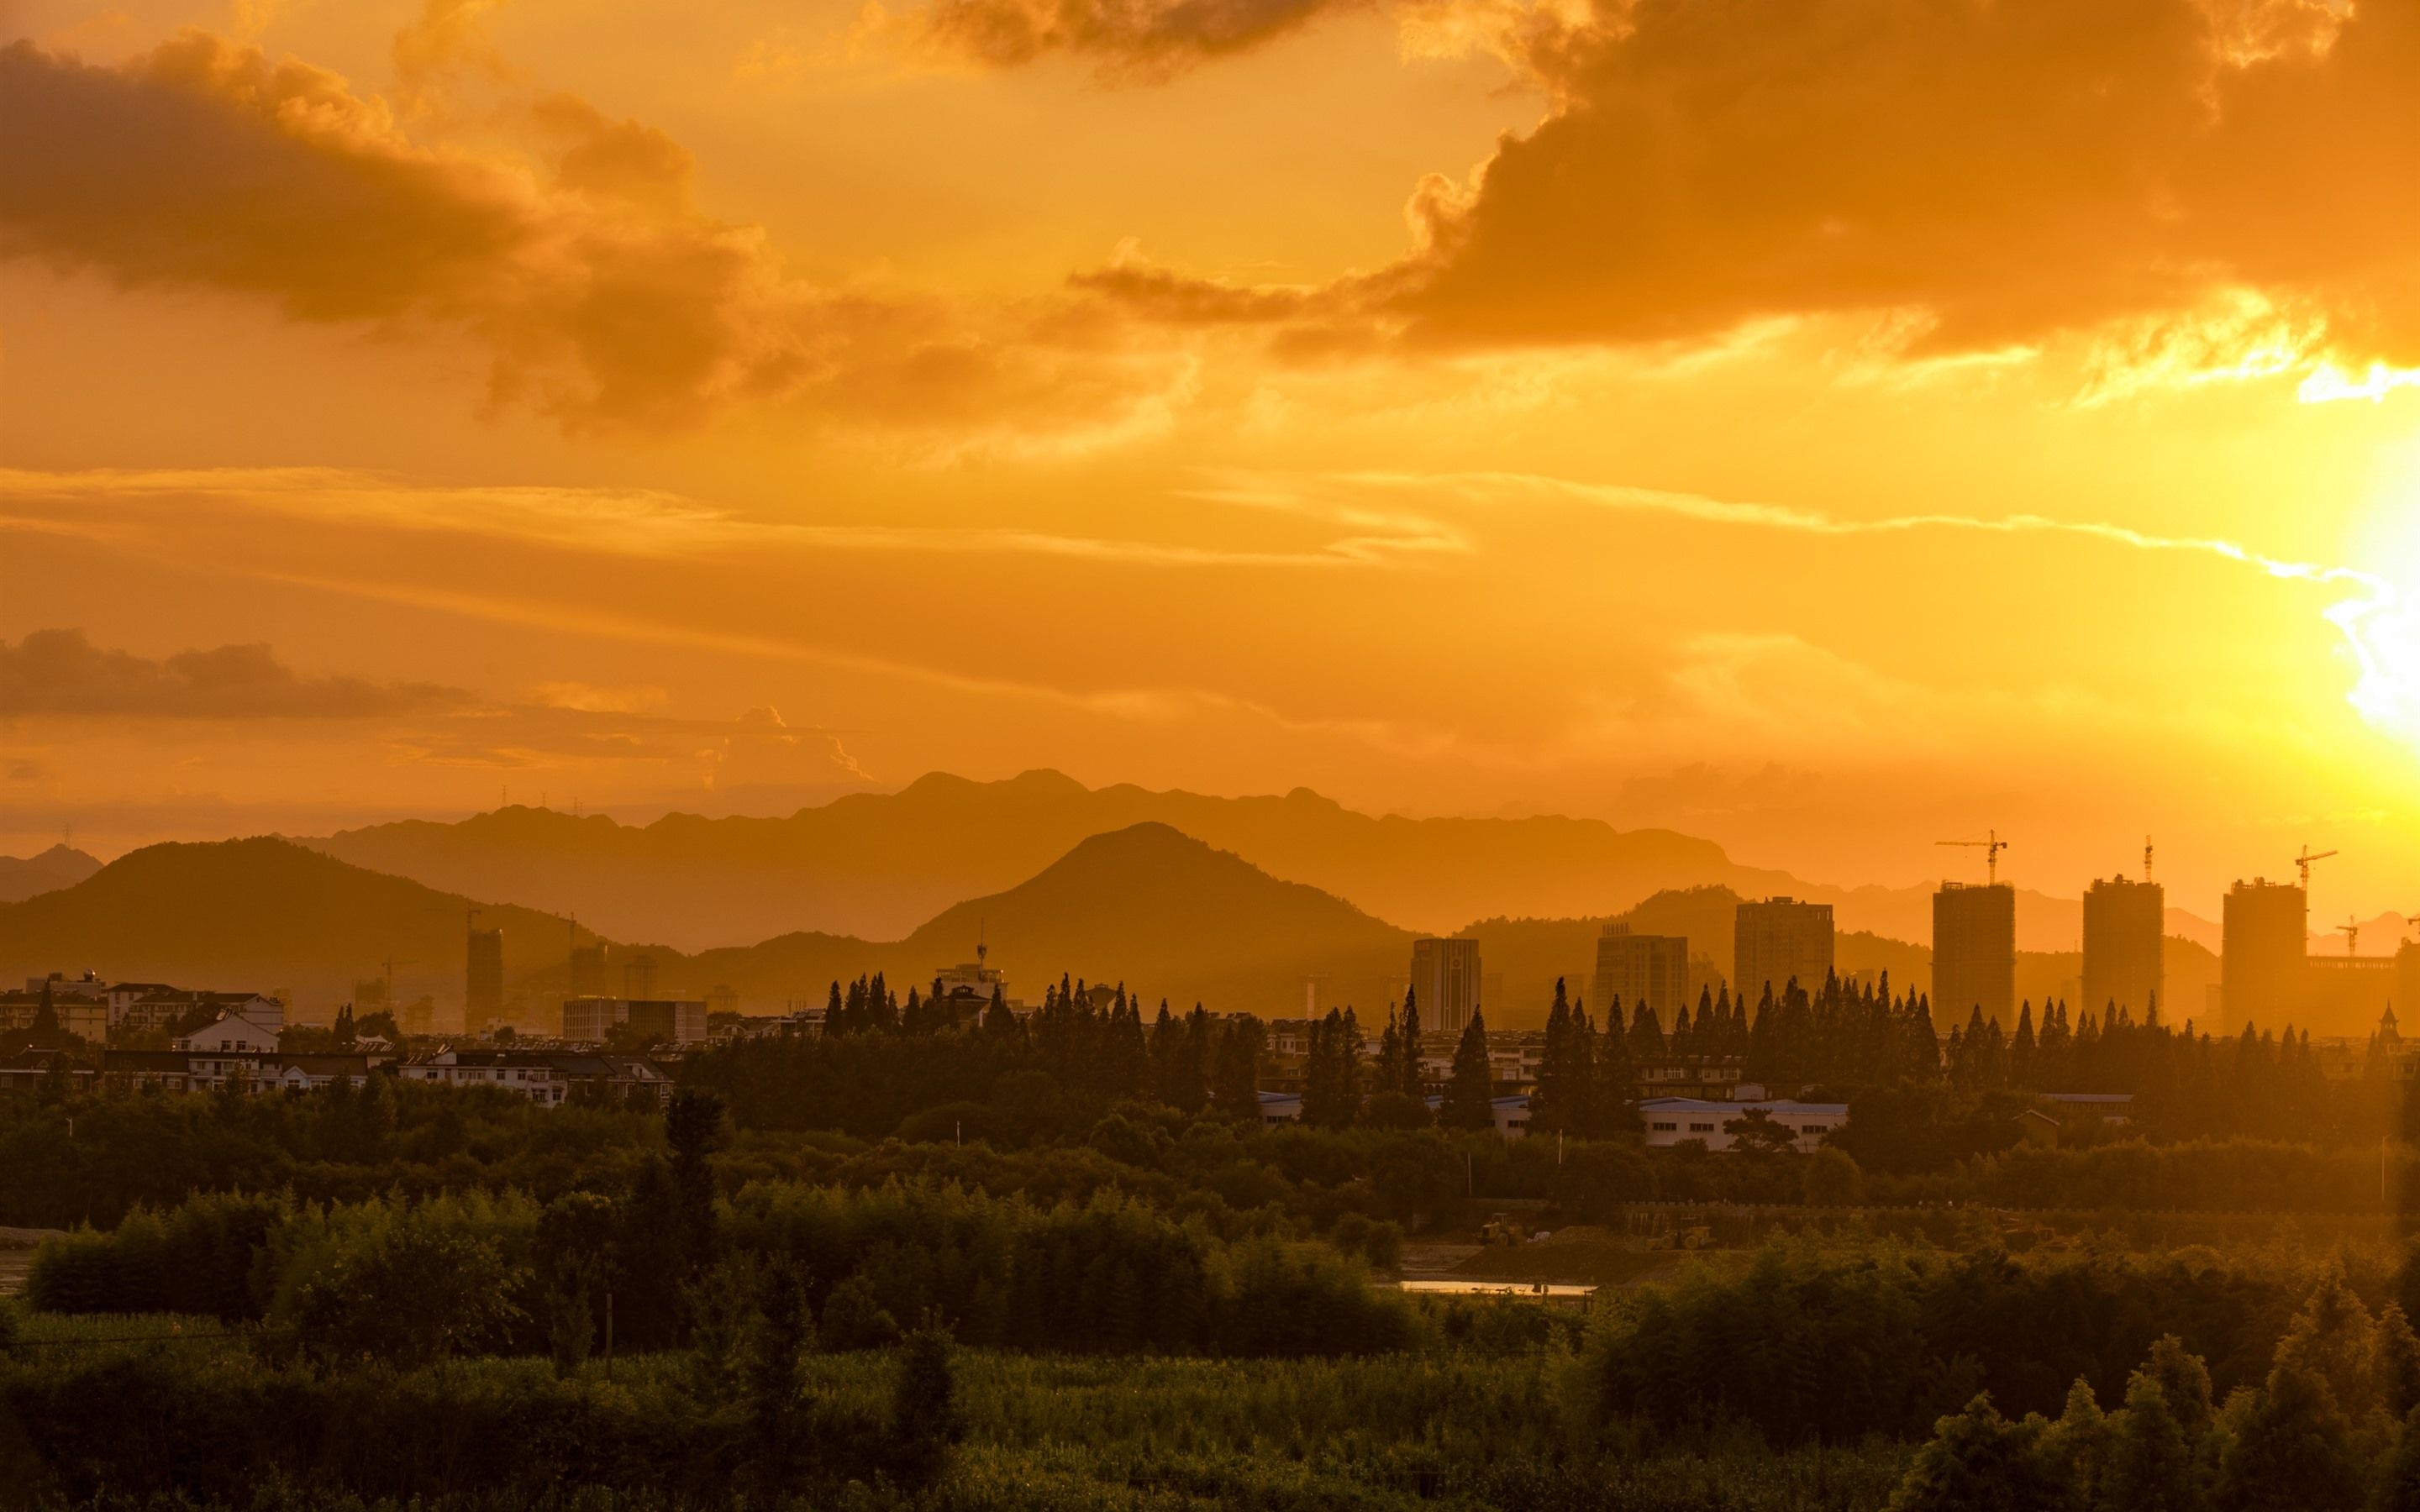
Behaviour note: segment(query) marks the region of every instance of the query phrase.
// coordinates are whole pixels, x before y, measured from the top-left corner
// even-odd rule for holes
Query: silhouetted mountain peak
[[[1621,831],[1598,820],[1382,817],[1355,810],[1309,788],[1234,798],[1124,784],[1092,788],[1047,767],[988,782],[932,772],[892,794],[856,793],[781,817],[667,816],[643,827],[533,810],[502,810],[458,825],[393,825],[350,831],[314,843],[354,863],[473,895],[513,898],[582,917],[612,933],[666,939],[688,948],[741,944],[800,929],[894,939],[954,903],[1016,887],[1094,837],[1156,821],[1281,877],[1310,884],[1377,916],[1441,933],[1481,915],[1597,916],[1630,906],[1660,887],[1722,881],[1749,891],[1807,891],[1784,877],[1733,865],[1716,844],[1661,830]]]
[[[561,961],[567,943],[565,922],[542,912],[441,892],[408,879],[369,871],[277,836],[260,836],[210,842],[165,842],[132,851],[74,885],[0,906],[0,976],[90,967],[114,980],[161,980],[198,988],[297,987],[324,1001],[344,996],[355,980],[383,974],[392,962],[399,992],[459,992],[470,911],[477,907],[480,927],[504,929],[510,962]]]
[[[1043,874],[1094,866],[1180,861],[1224,861],[1257,872],[1232,853],[1219,850],[1162,822],[1142,821],[1120,829],[1087,837]]]
[[[99,871],[102,864],[95,857],[62,841],[31,857],[0,857],[0,903],[13,902],[76,884]]]

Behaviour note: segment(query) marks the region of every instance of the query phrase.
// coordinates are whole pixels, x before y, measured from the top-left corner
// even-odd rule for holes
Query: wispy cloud
[[[1342,501],[1370,495],[1450,501],[1472,506],[1542,502],[1670,517],[1719,526],[1838,538],[1899,536],[1925,532],[2060,536],[2145,551],[2214,558],[2251,568],[2271,579],[2348,591],[2319,612],[2338,632],[2358,673],[2347,701],[2373,725],[2420,746],[2420,617],[2404,586],[2360,567],[2274,557],[2234,540],[2212,536],[2172,535],[2102,521],[2069,519],[2031,513],[1977,516],[1932,512],[1852,518],[1790,504],[1718,499],[1699,494],[1496,471],[1430,472],[1361,471],[1311,475],[1232,475],[1228,493],[1305,509],[1347,507]]]
[[[395,529],[475,533],[651,559],[672,556],[705,558],[773,550],[1042,556],[1150,566],[1328,568],[1401,563],[1425,555],[1467,549],[1466,541],[1435,520],[1362,509],[1288,505],[1182,489],[1178,496],[1264,504],[1343,527],[1331,538],[1296,549],[1265,549],[1055,532],[1023,528],[796,523],[752,518],[676,494],[639,489],[425,485],[382,473],[319,468],[205,470],[98,470],[59,473],[0,469],[0,500],[150,503],[203,500],[223,507]]]

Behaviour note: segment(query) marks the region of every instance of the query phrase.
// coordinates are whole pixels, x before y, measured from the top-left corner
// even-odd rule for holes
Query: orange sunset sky
[[[2158,839],[2171,902],[2214,918],[2225,883],[2327,847],[2314,917],[2420,907],[2420,0],[194,0],[0,1],[0,851],[328,828],[527,800],[615,812],[774,812],[939,769],[1250,793],[1309,785],[1359,809],[1426,813],[1571,812],[1710,836],[1741,859],[1844,884],[1981,872],[1931,841],[1996,827],[2018,838],[2003,874],[2070,896]]]

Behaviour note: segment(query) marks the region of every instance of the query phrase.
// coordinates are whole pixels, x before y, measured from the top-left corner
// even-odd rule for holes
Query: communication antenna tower
[[[1984,848],[1987,852],[1987,879],[1990,885],[1996,886],[1996,858],[1999,852],[2011,846],[2012,842],[1999,839],[1994,829],[1987,832],[1987,840],[1938,841],[1937,845]]]

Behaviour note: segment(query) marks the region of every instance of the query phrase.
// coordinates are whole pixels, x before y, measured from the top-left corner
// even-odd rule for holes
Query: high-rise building
[[[2322,1037],[2365,1037],[2377,1026],[2380,1014],[2401,1001],[2406,963],[2397,955],[2357,956],[2320,952],[2306,956],[2303,991],[2283,1023]],[[2261,1028],[2273,1026],[2263,1020]]]
[[[704,1000],[647,1000],[590,996],[566,999],[562,1006],[562,1035],[566,1041],[582,1043],[601,1043],[614,1026],[628,1024],[641,1033],[658,1036],[671,1043],[683,1046],[705,1042],[709,1037],[708,1011]]]
[[[647,1000],[656,998],[657,961],[650,953],[639,952],[626,959],[624,969],[625,998]]]
[[[1481,1008],[1481,973],[1478,941],[1459,938],[1420,938],[1413,943],[1410,986],[1417,995],[1417,1005],[1423,1033],[1461,1034]]]
[[[502,929],[471,929],[468,935],[468,957],[465,1004],[466,1023],[474,1026],[502,1016],[504,1006],[504,944]]]
[[[1931,1005],[1938,1024],[1962,1025],[1978,1007],[1987,1020],[1998,1020],[2006,1027],[2014,1027],[2015,890],[2011,885],[1970,886],[1946,882],[1933,897]]]
[[[1835,964],[1835,931],[1832,905],[1806,903],[1783,896],[1758,902],[1742,901],[1735,909],[1734,969],[1730,985],[1734,995],[1753,1005],[1768,986],[1777,1000],[1793,979],[1813,995],[1829,976]]]
[[[606,995],[606,948],[601,943],[590,946],[571,948],[569,958],[569,995],[576,996],[600,996]]]
[[[2302,887],[2256,878],[2251,882],[2236,881],[2225,898],[2223,910],[2222,999],[2225,1029],[2234,1033],[2249,1023],[2274,1031],[2302,1010],[2307,988],[2307,895]]]
[[[1627,923],[1606,924],[1599,937],[1590,1000],[1609,1010],[1617,997],[1626,1018],[1643,1005],[1654,1011],[1667,1029],[1673,1024],[1674,1010],[1694,1000],[1689,994],[1689,961],[1686,937],[1633,933]]]
[[[2164,1010],[2164,892],[2158,883],[2114,878],[2092,881],[2083,904],[2083,960],[2079,1007],[2102,1013],[2113,1004],[2126,1009],[2140,1023],[2155,1003]],[[2183,1015],[2170,1011],[2169,1018],[2180,1019]]]

